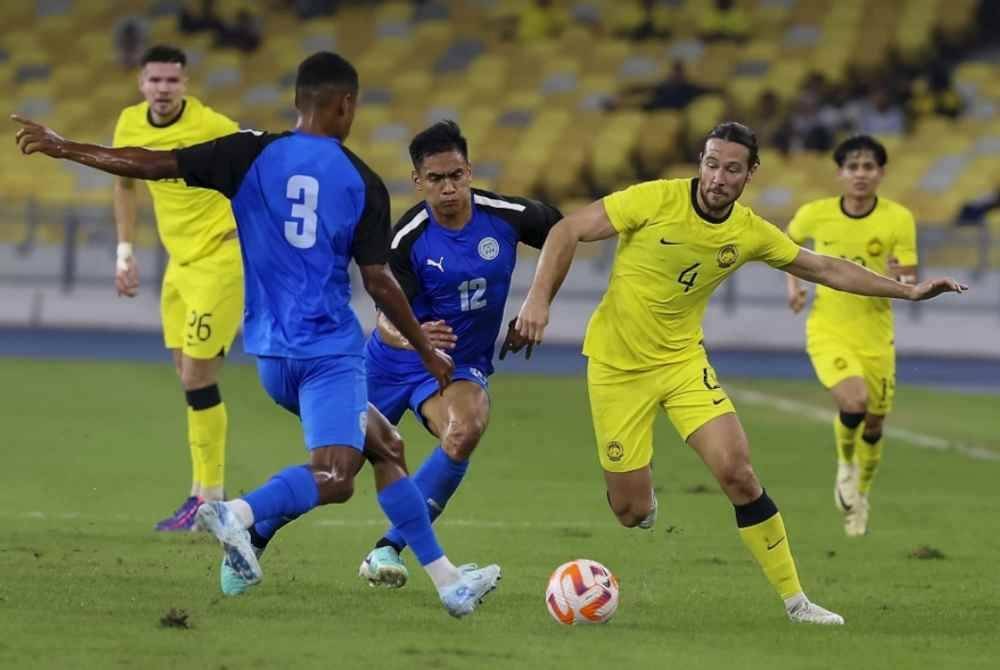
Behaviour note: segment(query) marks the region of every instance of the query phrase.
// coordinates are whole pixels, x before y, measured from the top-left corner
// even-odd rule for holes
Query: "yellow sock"
[[[858,436],[862,429],[863,424],[859,424],[853,428],[845,426],[838,415],[834,416],[834,427],[835,441],[838,459],[839,463],[849,463],[854,461],[855,455],[855,447]]]
[[[225,449],[227,426],[227,414],[225,404],[221,402],[211,407],[198,410],[188,407],[188,419],[191,437],[192,453],[197,455],[199,466],[199,479],[202,492],[214,493],[221,496],[224,479]]]
[[[857,453],[859,466],[859,492],[863,495],[867,495],[870,489],[881,460],[881,456],[883,444],[883,436],[880,434],[874,443],[869,443],[865,437],[858,441],[857,448]]]
[[[776,512],[773,516],[757,524],[739,528],[742,540],[762,569],[768,580],[784,600],[802,591],[781,515]]]

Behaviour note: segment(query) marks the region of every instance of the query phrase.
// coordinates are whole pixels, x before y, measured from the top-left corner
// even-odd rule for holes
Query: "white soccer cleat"
[[[848,537],[859,537],[864,536],[867,532],[867,528],[869,512],[869,503],[867,495],[858,494],[853,508],[849,514],[845,515],[845,531]]]
[[[848,463],[840,462],[838,465],[834,491],[834,501],[838,510],[845,514],[849,513],[853,510],[856,498],[858,497],[858,485],[859,469],[857,463]]]
[[[203,504],[198,508],[196,515],[197,523],[199,527],[212,533],[223,546],[226,561],[232,570],[247,587],[257,584],[262,579],[262,572],[257,555],[250,541],[249,533],[239,522],[223,501],[211,501]]]
[[[808,600],[803,593],[791,598],[786,603],[786,612],[790,621],[794,623],[806,623],[826,625],[843,625],[845,622],[843,617],[820,606]]]
[[[655,524],[657,518],[658,502],[654,491],[651,491],[652,508],[646,517],[640,521],[637,527],[646,530],[651,529]]]
[[[490,592],[496,589],[502,575],[500,567],[495,564],[476,569],[472,563],[458,567],[461,575],[458,581],[443,589],[440,593],[440,599],[448,612],[452,617],[460,618],[471,614]]]

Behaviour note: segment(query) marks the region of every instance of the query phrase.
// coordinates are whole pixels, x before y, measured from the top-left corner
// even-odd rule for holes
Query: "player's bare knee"
[[[195,364],[182,364],[179,370],[180,380],[185,390],[193,390],[210,386],[217,383],[217,376],[214,369],[208,366],[203,366]]]
[[[760,486],[750,463],[742,461],[729,464],[716,474],[720,485],[730,498],[735,500],[744,499],[751,499],[758,495]]]
[[[842,400],[839,409],[843,412],[849,414],[863,414],[866,412],[868,400],[867,398],[867,394],[861,393],[863,394],[852,395]]]
[[[335,471],[333,472],[328,471],[315,473],[317,480],[319,490],[320,504],[337,504],[346,502],[351,498],[354,492],[354,477],[341,474]]]
[[[468,419],[449,422],[446,434],[441,446],[453,460],[462,461],[467,460],[478,444],[485,429],[485,422],[478,419]]]

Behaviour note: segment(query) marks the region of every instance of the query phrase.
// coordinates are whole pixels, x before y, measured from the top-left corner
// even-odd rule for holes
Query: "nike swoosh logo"
[[[785,539],[785,536],[782,536],[779,540],[772,544],[768,544],[767,546],[767,550],[769,551],[775,548],[781,544]]]
[[[712,402],[713,405],[718,405],[725,401],[727,399],[725,398],[722,398],[714,400]]]
[[[837,490],[837,495],[840,503],[844,510],[848,512],[852,510],[852,506],[846,503],[842,495],[838,485]]]
[[[662,238],[661,237],[660,242],[660,243],[664,245],[678,245],[683,243],[681,242],[669,241]]]

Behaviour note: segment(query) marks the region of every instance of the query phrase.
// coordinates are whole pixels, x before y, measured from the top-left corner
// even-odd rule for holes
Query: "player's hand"
[[[444,389],[450,384],[454,368],[454,363],[451,357],[445,352],[436,348],[431,350],[429,355],[422,357],[423,365],[438,382],[439,388],[439,392],[443,393]]]
[[[27,155],[40,152],[54,158],[59,158],[63,156],[66,140],[62,137],[47,127],[15,114],[11,114],[10,118],[22,126],[15,135],[15,140],[22,154]]]
[[[549,306],[546,300],[536,300],[529,294],[522,305],[517,318],[515,328],[519,335],[534,344],[539,344],[543,341],[544,332],[549,320]]]
[[[788,295],[788,303],[793,313],[798,314],[806,305],[808,297],[808,292],[806,288],[802,287],[799,287],[793,290],[789,290]]]
[[[515,354],[519,352],[526,346],[525,359],[530,359],[533,349],[534,343],[521,335],[516,329],[517,319],[515,318],[510,321],[508,325],[508,330],[499,354],[499,359],[503,360],[508,352]]]
[[[115,285],[118,296],[134,297],[137,295],[139,286],[139,275],[136,260],[131,250],[131,245],[119,244],[116,262]]]
[[[950,278],[938,278],[925,281],[910,287],[908,299],[914,301],[919,301],[931,299],[943,293],[951,292],[962,293],[968,290],[968,286],[960,283]]]
[[[457,341],[457,337],[450,326],[444,320],[436,320],[422,323],[420,327],[433,347],[443,350],[450,350],[455,348]]]

